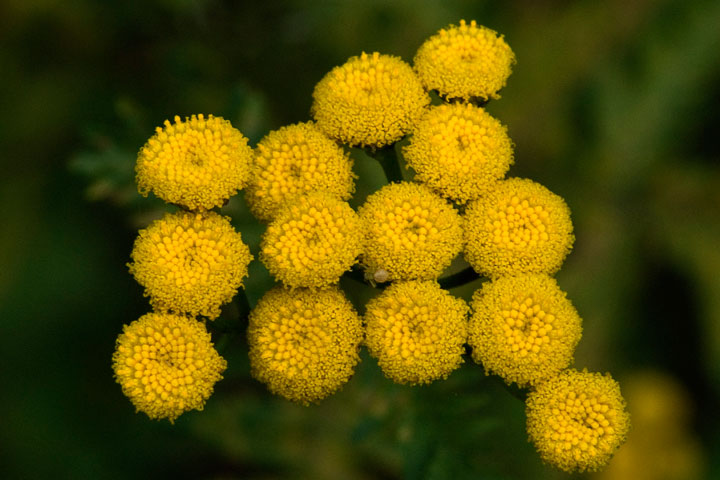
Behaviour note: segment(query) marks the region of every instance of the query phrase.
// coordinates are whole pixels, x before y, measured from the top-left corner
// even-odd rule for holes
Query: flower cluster
[[[505,177],[514,161],[513,145],[505,126],[483,108],[506,83],[515,56],[503,38],[487,28],[462,21],[429,38],[418,49],[412,66],[394,56],[362,53],[328,72],[314,88],[310,120],[269,132],[252,150],[244,137],[224,119],[200,115],[165,123],[139,152],[136,177],[140,193],[151,193],[184,209],[165,216],[140,232],[128,266],[156,310],[123,329],[112,361],[116,378],[136,408],[155,418],[174,419],[186,410],[202,408],[225,367],[199,317],[213,321],[242,285],[252,255],[228,219],[211,209],[221,206],[242,187],[251,213],[267,224],[260,243],[259,258],[279,284],[264,294],[248,314],[248,340],[251,375],[274,393],[301,404],[317,402],[339,390],[352,377],[363,342],[388,379],[400,384],[421,385],[444,379],[463,364],[466,348],[486,372],[527,390],[527,433],[543,460],[567,471],[596,470],[605,464],[624,439],[630,421],[618,385],[611,377],[572,369],[575,348],[581,337],[581,317],[552,276],[560,269],[574,242],[570,211],[564,200],[533,180]],[[356,212],[348,202],[356,189],[349,147],[359,147],[382,164],[389,183],[368,196]],[[381,290],[367,304],[362,319],[339,285],[343,277]],[[470,305],[442,287],[473,275],[487,280],[473,295]],[[415,172],[412,182],[402,179],[400,158]],[[461,255],[469,265],[465,271],[443,276],[450,266],[462,265]]]
[[[117,340],[113,363],[115,378],[138,411],[142,411],[152,418],[166,418],[173,421],[186,410],[202,409],[226,367],[226,362],[214,348],[201,316],[214,321],[220,314],[220,307],[231,301],[241,286],[253,256],[239,233],[235,231],[228,218],[208,209],[222,205],[249,181],[252,150],[247,144],[247,139],[226,120],[212,116],[195,115],[182,121],[176,116],[174,125],[167,121],[139,152],[136,167],[138,189],[143,195],[151,191],[164,200],[182,207],[180,211],[169,213],[139,232],[132,251],[128,270],[144,288],[154,311],[127,325]]]

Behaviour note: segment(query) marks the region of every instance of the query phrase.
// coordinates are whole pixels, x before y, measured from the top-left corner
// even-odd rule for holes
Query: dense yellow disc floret
[[[326,192],[342,200],[348,200],[355,189],[351,158],[341,147],[318,129],[314,123],[309,122],[286,126],[271,132],[259,141],[255,151],[252,183],[246,188],[245,199],[253,214],[262,221],[270,221],[281,207],[287,202],[300,195],[318,191]]]
[[[422,184],[403,182],[385,186],[368,197],[366,203],[358,209],[366,236],[366,245],[361,260],[370,274],[382,270],[387,272],[386,280],[427,280],[437,278],[462,249],[462,219],[455,209],[446,201]]]
[[[146,196],[151,191],[165,201],[185,207],[191,210],[208,209],[222,205],[249,181],[252,150],[247,144],[248,140],[225,119],[210,115],[206,118],[201,114],[181,120],[179,116],[174,117],[174,125],[166,120],[163,128],[157,127],[155,135],[141,148],[136,165],[136,180],[140,193]]]
[[[325,193],[316,193],[300,197],[280,210],[275,219],[268,227],[262,238],[260,258],[273,276],[289,287],[319,287],[337,283],[341,275],[354,264],[363,247],[363,232],[359,217],[347,203]]]
[[[608,374],[591,373],[585,371],[568,370],[539,385],[536,391],[530,393],[526,401],[527,429],[530,440],[535,446],[544,461],[568,472],[581,471],[596,471],[607,464],[615,451],[625,440],[630,421],[618,383]]]
[[[193,316],[202,315],[214,320],[220,313],[220,306],[232,300],[247,273],[247,268],[252,256],[247,245],[242,242],[241,234],[235,231],[228,219],[213,212],[196,213],[182,212],[167,214],[161,219],[154,222],[147,228],[140,231],[131,254],[132,262],[127,266],[135,278],[145,289],[145,295],[150,297],[150,303],[157,310],[189,314]]]
[[[291,400],[304,404],[317,401],[332,394],[349,380],[359,359],[359,346],[362,340],[362,327],[360,319],[350,303],[337,287],[322,289],[298,289],[292,290],[276,287],[265,294],[250,315],[248,331],[249,352],[252,376],[266,384],[270,391]]]
[[[125,325],[116,342],[116,349],[112,358],[115,379],[121,385],[123,393],[129,398],[138,411],[144,412],[152,419],[167,418],[172,422],[184,412],[195,409],[202,410],[206,401],[212,393],[214,384],[221,379],[227,363],[213,347],[209,334],[202,323],[188,317],[162,313],[148,313],[129,325]]]
[[[497,183],[480,198],[469,203],[465,216],[465,258],[478,273],[492,277],[530,273],[554,273],[560,268],[574,241],[573,229],[570,217],[570,211],[563,199],[543,186],[528,179],[511,178]]]
[[[531,274],[512,277],[502,277],[486,283],[473,295],[471,306],[473,310],[470,320],[468,344],[472,347],[472,354],[475,361],[482,364],[487,373],[499,374],[508,384],[514,382],[521,386],[534,385],[556,374],[572,362],[575,348],[581,337],[581,320],[576,310],[553,278],[546,275]]]
[[[409,166],[417,172],[415,179],[423,182],[442,195],[458,203],[463,204],[478,197],[495,182],[503,178],[513,161],[513,147],[505,127],[483,109],[470,104],[455,103],[433,107],[423,117],[415,129],[409,143],[403,150],[404,156]]]
[[[331,137],[349,145],[381,147],[394,143],[411,131],[421,116],[430,99],[410,66],[399,58],[374,52],[350,58],[347,62],[327,73],[316,86],[313,93],[312,114],[319,128]]]
[[[467,332],[467,317],[468,307],[462,299],[454,297],[433,281],[412,281],[394,283],[381,294],[368,302],[365,316],[366,330],[366,344],[371,355],[376,358],[385,375],[396,383],[407,384],[426,384],[438,379],[444,379],[463,362],[462,358]]]
[[[424,86],[429,90],[437,90],[440,95],[447,98],[460,98],[468,100],[474,97],[482,99],[501,98],[497,92],[505,86],[515,60],[514,54],[501,35],[490,29],[483,26],[478,26],[474,20],[468,24],[462,19],[459,26],[452,25],[426,40],[419,48],[414,59],[414,67]]]

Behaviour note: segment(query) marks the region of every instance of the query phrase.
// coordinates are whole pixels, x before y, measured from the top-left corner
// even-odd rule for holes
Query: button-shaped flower
[[[206,401],[213,392],[214,384],[221,379],[227,363],[212,346],[210,335],[200,321],[184,316],[161,313],[150,313],[124,327],[116,342],[116,349],[112,358],[116,381],[121,385],[123,392],[138,410],[144,412],[152,419],[167,418],[172,422],[184,412],[195,409],[202,410]]]
[[[337,283],[341,275],[354,264],[363,247],[363,233],[359,217],[349,204],[325,193],[316,193],[300,197],[280,211],[273,222],[269,225],[262,238],[260,258],[274,277],[291,287],[319,287]]]
[[[291,400],[304,404],[320,400],[332,394],[350,379],[359,360],[358,349],[363,336],[360,318],[342,292],[334,286],[324,289],[299,289],[291,290],[278,287],[266,292],[249,316],[248,339],[252,376],[266,384],[270,391]]]
[[[158,310],[189,314],[193,316],[202,315],[213,319],[220,315],[220,306],[232,300],[247,273],[247,267],[252,258],[248,246],[244,244],[240,233],[235,231],[228,219],[213,212],[195,213],[181,211],[174,214],[167,214],[140,232],[131,254],[132,262],[128,266],[135,279],[143,286],[152,306]]]
[[[520,386],[534,385],[556,374],[571,363],[576,345],[581,337],[581,320],[576,310],[553,278],[546,275],[522,275],[514,277],[502,277],[486,283],[474,294],[471,304],[473,312],[470,320],[468,344],[472,347],[474,360],[483,365],[487,373],[499,374],[507,383],[515,382]]]
[[[491,277],[529,273],[542,273],[553,274],[560,268],[574,241],[573,228],[570,217],[570,211],[563,199],[540,184],[527,179],[513,178],[497,183],[480,198],[470,203],[465,213],[465,257],[476,272]]]
[[[409,166],[417,172],[415,179],[424,183],[443,196],[461,204],[479,197],[494,183],[504,177],[513,161],[512,143],[504,126],[483,109],[469,104],[454,103],[433,107],[423,117],[415,129],[409,143],[403,150],[404,156]]]
[[[368,303],[364,318],[366,325],[366,343],[371,355],[378,359],[378,363],[387,377],[400,384],[426,384],[438,379],[445,378],[463,362],[462,357],[467,334],[467,305],[462,299],[454,297],[433,281],[412,281],[393,284]]]
[[[411,131],[423,113],[430,99],[411,67],[400,58],[375,52],[350,58],[347,62],[326,74],[316,86],[313,93],[312,114],[319,128],[332,138],[353,146],[382,147],[394,143]]]
[[[140,193],[146,196],[151,191],[164,201],[182,206],[192,210],[203,210],[221,206],[248,183],[250,175],[250,167],[253,153],[246,138],[225,119],[210,115],[206,118],[202,114],[182,120],[176,115],[173,124],[166,120],[163,127],[158,127],[155,134],[141,149],[136,162],[136,180]]]
[[[253,214],[262,221],[270,222],[277,212],[284,204],[300,195],[316,192],[324,192],[332,195],[341,200],[349,200],[355,188],[351,157],[335,141],[330,139],[311,122],[307,122],[286,126],[271,132],[261,139],[255,150],[252,180],[245,193],[245,199]]]
[[[452,25],[426,40],[417,51],[414,60],[414,66],[424,86],[429,90],[437,90],[440,95],[447,98],[460,98],[466,100],[476,97],[480,99],[500,98],[498,91],[505,86],[515,59],[513,52],[503,38],[494,31],[483,26],[478,26],[474,20],[468,24],[463,19],[458,26]]]
[[[539,385],[536,390],[529,393],[526,402],[527,430],[530,440],[535,446],[543,460],[567,472],[584,471],[595,471],[605,466],[619,446],[624,442],[630,423],[629,415],[618,384],[609,374],[590,373],[586,371],[568,370]]]
[[[367,198],[366,202],[358,210],[366,237],[366,244],[361,260],[369,272],[374,273],[381,270],[387,272],[387,280],[427,280],[437,278],[462,249],[462,219],[455,209],[445,200],[422,184],[406,182],[387,185]]]

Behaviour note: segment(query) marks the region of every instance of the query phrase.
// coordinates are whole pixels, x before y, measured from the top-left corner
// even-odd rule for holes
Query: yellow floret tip
[[[278,287],[267,292],[260,300],[249,316],[248,338],[251,372],[254,378],[266,384],[271,392],[302,404],[319,401],[335,392],[349,380],[359,359],[359,347],[362,340],[362,327],[360,319],[350,303],[336,286],[323,289],[299,289],[291,290]]]
[[[409,166],[417,172],[415,179],[424,183],[445,197],[461,204],[479,197],[498,180],[502,179],[513,162],[513,147],[505,127],[481,108],[468,104],[456,103],[433,107],[423,117],[415,129],[409,143],[402,151]]]
[[[530,392],[526,402],[527,430],[530,440],[535,446],[544,461],[568,472],[596,471],[605,466],[619,446],[625,441],[630,422],[618,383],[608,374],[591,373],[585,371],[568,370],[539,385],[535,391]]]
[[[491,277],[529,273],[542,273],[553,274],[560,268],[574,241],[573,229],[570,217],[570,211],[563,199],[543,186],[528,179],[511,178],[497,183],[480,198],[469,203],[465,216],[465,257],[476,272]]]
[[[484,284],[473,296],[471,304],[473,311],[470,321],[468,343],[472,348],[473,360],[482,364],[487,373],[499,374],[508,384],[514,382],[523,387],[536,384],[556,374],[572,362],[575,348],[581,337],[581,320],[576,310],[553,278],[546,275],[522,275],[515,277],[502,277]]]
[[[414,67],[425,88],[437,91],[442,97],[468,100],[478,98],[483,100],[500,98],[499,92],[505,85],[515,61],[514,54],[501,35],[490,29],[483,26],[478,26],[474,20],[468,24],[462,19],[459,26],[452,25],[426,40],[419,48],[414,59]]]
[[[152,419],[167,418],[172,422],[183,413],[194,409],[201,410],[213,391],[214,384],[221,379],[227,363],[213,347],[209,334],[201,323],[188,317],[162,313],[150,313],[123,327],[123,333],[118,337],[112,361],[116,381],[121,385],[123,393],[129,398],[138,411],[142,411]]]
[[[397,383],[414,385],[426,384],[438,379],[444,379],[463,362],[462,356],[467,333],[467,317],[468,307],[462,299],[454,297],[430,280],[393,283],[377,297],[368,302],[364,317],[366,325],[366,344],[371,355],[376,358],[385,375]]]
[[[193,316],[202,315],[213,319],[220,315],[220,306],[231,301],[247,273],[247,268],[252,258],[248,246],[244,244],[240,233],[235,231],[228,219],[213,212],[196,213],[182,212],[167,214],[140,232],[131,254],[132,263],[128,264],[130,272],[145,289],[145,295],[149,296],[151,305],[157,310],[189,314]]]
[[[325,193],[315,193],[298,198],[278,213],[275,219],[268,227],[262,238],[260,258],[273,276],[289,287],[319,287],[337,283],[341,275],[352,267],[363,248],[363,232],[359,217],[348,204]]]
[[[411,131],[421,116],[430,99],[410,66],[399,58],[374,52],[350,58],[347,62],[327,73],[315,87],[311,112],[319,128],[332,138],[353,146],[382,147],[396,142]]]
[[[316,192],[324,192],[332,195],[341,200],[349,200],[355,189],[354,180],[355,176],[352,171],[352,158],[335,141],[330,139],[311,122],[306,122],[283,127],[267,134],[258,144],[255,150],[252,181],[245,191],[245,199],[252,213],[261,220],[269,223],[282,206],[300,195]]]
[[[449,203],[422,184],[406,182],[387,185],[367,198],[366,203],[358,209],[366,236],[366,247],[360,259],[370,273],[382,270],[387,272],[386,280],[428,280],[437,278],[462,249],[462,219],[455,209]]]
[[[182,206],[191,210],[203,210],[221,206],[249,182],[252,150],[247,144],[248,140],[225,119],[210,115],[206,118],[201,114],[181,120],[179,116],[174,117],[174,124],[166,120],[163,127],[157,127],[155,135],[141,148],[136,165],[136,179],[139,192],[145,196],[151,191],[164,201]]]

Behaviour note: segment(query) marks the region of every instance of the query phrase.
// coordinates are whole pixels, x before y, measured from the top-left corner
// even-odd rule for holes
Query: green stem
[[[394,146],[389,146],[374,150],[367,149],[366,151],[368,155],[376,159],[382,167],[388,182],[400,182],[403,180],[403,176],[400,167],[399,161]]]
[[[467,267],[460,271],[446,277],[438,279],[438,282],[443,289],[449,289],[464,285],[470,282],[482,278],[471,267]]]
[[[237,303],[239,311],[239,318],[246,319],[249,315],[251,309],[249,303],[246,292],[243,287],[238,293],[236,297],[237,299]]]

